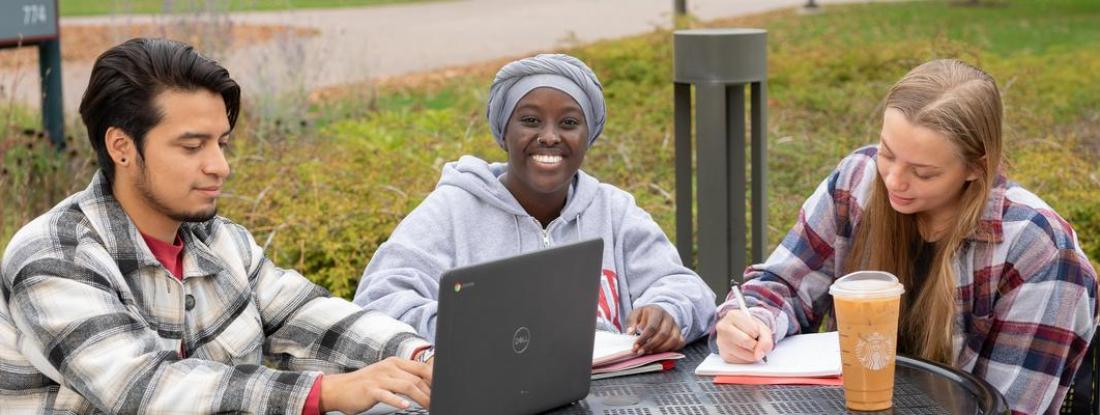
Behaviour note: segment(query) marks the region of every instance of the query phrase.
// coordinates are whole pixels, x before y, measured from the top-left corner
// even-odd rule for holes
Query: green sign
[[[0,0],[0,45],[6,46],[34,44],[46,40],[58,39],[58,17],[57,0]]]

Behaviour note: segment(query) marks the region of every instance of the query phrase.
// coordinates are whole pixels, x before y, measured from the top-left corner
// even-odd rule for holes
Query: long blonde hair
[[[953,365],[952,335],[954,327],[956,292],[954,258],[967,237],[976,231],[1002,159],[1002,103],[994,79],[979,69],[957,60],[946,59],[927,62],[913,69],[892,87],[885,100],[885,108],[899,110],[909,123],[936,131],[949,139],[966,165],[976,173],[977,178],[964,184],[955,221],[937,241],[923,286],[917,297],[903,299],[898,337],[911,339],[910,350],[921,358]],[[855,230],[855,235],[846,262],[847,271],[870,269],[887,271],[896,275],[909,292],[917,282],[914,269],[917,249],[923,242],[915,214],[902,214],[891,208],[882,176],[876,176],[869,201]]]

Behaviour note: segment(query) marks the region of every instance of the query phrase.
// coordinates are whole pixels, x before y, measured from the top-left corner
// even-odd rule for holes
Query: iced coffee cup
[[[834,301],[835,316],[839,333],[844,388],[847,408],[859,411],[879,411],[891,408],[894,383],[896,344],[900,299],[904,289],[895,276],[889,273],[874,271],[859,271],[847,275],[835,281],[829,291]]]

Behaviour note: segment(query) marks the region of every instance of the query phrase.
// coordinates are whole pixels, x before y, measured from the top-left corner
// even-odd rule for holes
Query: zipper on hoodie
[[[531,216],[531,220],[536,224],[542,235],[542,239],[544,248],[550,247],[549,227],[553,224],[553,220],[550,225],[549,223],[546,228],[543,228],[541,223],[535,218]]]
[[[555,224],[562,221],[562,217],[559,216],[553,220],[544,228],[543,228],[541,223],[536,218],[532,217],[531,218],[541,232],[544,248],[552,247],[550,236],[551,230]]]

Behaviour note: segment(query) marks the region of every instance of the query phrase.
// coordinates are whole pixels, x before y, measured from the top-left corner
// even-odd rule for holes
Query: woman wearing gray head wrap
[[[586,152],[602,132],[607,117],[601,84],[594,73],[582,61],[567,55],[540,55],[509,63],[499,71],[490,89],[487,116],[493,136],[508,155],[508,163],[490,163],[469,155],[446,165],[436,189],[402,221],[388,240],[381,245],[365,271],[354,301],[368,309],[380,310],[417,328],[421,335],[434,339],[439,278],[445,270],[599,236],[605,241],[596,327],[606,330],[641,334],[634,347],[642,354],[675,350],[707,333],[714,314],[714,294],[695,273],[681,264],[677,251],[648,213],[638,207],[630,193],[599,181],[580,170]]]
[[[510,63],[498,72],[490,89],[487,115],[491,130],[498,143],[504,147],[504,131],[510,117],[520,98],[537,87],[550,87],[566,93],[580,105],[583,110],[588,130],[587,145],[591,146],[601,133],[606,121],[606,109],[601,84],[591,69],[580,60],[566,54],[544,54]]]

